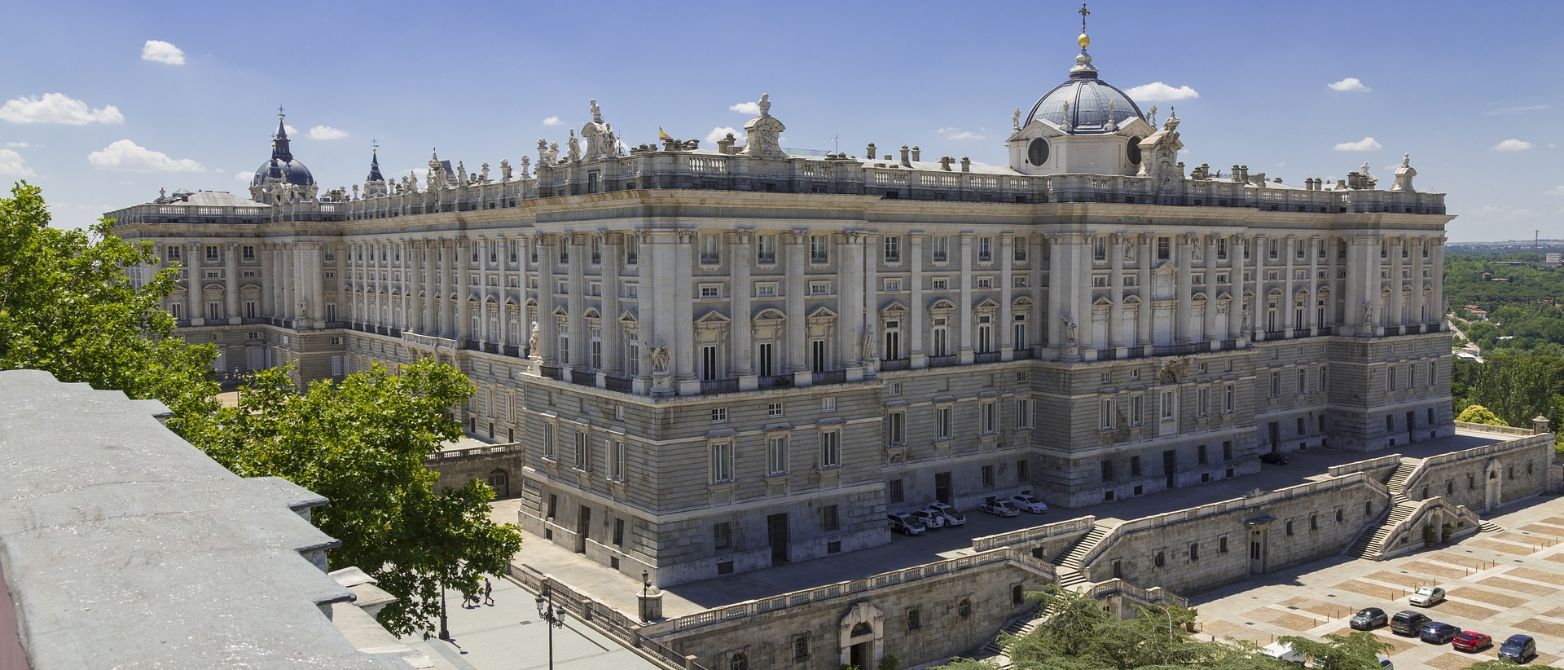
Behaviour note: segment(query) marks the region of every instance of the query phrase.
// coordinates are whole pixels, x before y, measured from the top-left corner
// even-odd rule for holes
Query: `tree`
[[[1460,422],[1499,426],[1507,426],[1510,425],[1501,419],[1490,410],[1482,405],[1472,404],[1462,410],[1456,420]]]
[[[445,587],[475,594],[484,574],[502,574],[522,543],[516,526],[493,524],[488,515],[493,491],[480,481],[440,495],[432,492],[437,476],[424,462],[443,442],[458,438],[462,431],[448,409],[465,402],[473,391],[469,380],[456,368],[426,359],[406,365],[395,375],[379,364],[367,371],[351,374],[338,383],[317,380],[299,395],[285,368],[260,371],[241,392],[238,406],[220,410],[210,430],[200,435],[198,445],[226,467],[243,476],[280,476],[326,497],[332,502],[313,514],[317,526],[343,543],[328,555],[332,569],[356,564],[399,600],[381,611],[380,622],[398,635],[431,630],[433,621],[443,613],[440,597]]]
[[[1377,654],[1390,649],[1391,645],[1382,642],[1371,633],[1359,631],[1345,635],[1335,634],[1325,636],[1324,642],[1297,636],[1284,636],[1278,640],[1288,645],[1295,651],[1310,659],[1313,667],[1329,670],[1380,670]]]
[[[1524,667],[1528,670],[1561,670],[1552,666],[1539,666],[1535,665],[1517,666],[1517,664],[1511,661],[1499,659],[1494,659],[1480,662],[1467,667],[1467,670],[1514,670],[1518,667]]]
[[[21,181],[12,187],[9,198],[0,197],[0,369],[32,368],[50,372],[62,382],[86,382],[94,388],[122,390],[131,398],[161,400],[175,413],[168,426],[181,433],[214,412],[218,387],[207,371],[217,352],[209,345],[193,346],[171,335],[176,322],[161,308],[161,301],[173,291],[178,268],[166,266],[137,288],[127,272],[138,265],[159,263],[149,243],[132,244],[112,234],[112,221],[104,218],[85,231],[50,228],[47,208],[39,188]]]

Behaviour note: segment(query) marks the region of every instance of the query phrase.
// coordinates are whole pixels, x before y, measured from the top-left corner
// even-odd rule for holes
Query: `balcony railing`
[[[1153,355],[1158,356],[1183,355],[1197,353],[1198,349],[1198,343],[1184,343],[1180,344],[1153,346]]]
[[[1098,350],[1097,360],[1115,360],[1119,358],[1119,353],[1117,349],[1109,348],[1109,349]]]
[[[1292,332],[1292,337],[1297,338],[1309,337],[1309,328],[1295,328]]]
[[[1034,358],[1036,354],[1034,349],[1029,347],[1027,348],[1022,348],[1014,350],[1013,355],[1013,359],[1017,360],[1030,359]]]
[[[792,385],[792,377],[784,375],[778,375],[774,376],[762,376],[758,378],[758,386],[761,388],[771,388],[788,387]]]
[[[734,379],[704,380],[700,381],[700,393],[705,394],[736,393],[739,389],[739,381],[735,377]]]
[[[1321,326],[1316,329],[1317,334],[1320,336],[1329,336],[1334,334],[1334,326]]]
[[[577,385],[596,387],[596,376],[595,372],[588,370],[582,370],[570,369],[570,382]]]
[[[563,381],[564,379],[563,369],[559,367],[545,366],[540,366],[540,373],[543,377]]]
[[[884,359],[880,361],[880,369],[884,371],[892,371],[905,370],[910,368],[910,359],[902,358],[900,359]]]
[[[816,372],[811,376],[815,385],[846,383],[846,370],[838,370],[836,371]]]
[[[1403,334],[1403,327],[1399,326],[1386,326],[1384,329],[1384,336],[1398,336]]]
[[[929,367],[940,367],[953,366],[958,364],[958,357],[954,355],[949,355],[945,356],[929,356]]]
[[[631,393],[633,389],[633,380],[629,378],[624,378],[609,376],[605,376],[605,389],[612,391],[626,393]]]
[[[989,352],[983,352],[974,354],[974,363],[989,363],[998,362],[1000,359],[1000,352],[994,351]]]

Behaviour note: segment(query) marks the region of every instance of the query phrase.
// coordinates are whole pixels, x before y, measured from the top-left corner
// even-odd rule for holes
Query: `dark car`
[[[1393,632],[1400,635],[1414,636],[1419,634],[1423,625],[1431,620],[1428,616],[1419,612],[1406,610],[1399,612],[1391,618],[1390,625]]]
[[[1537,655],[1535,641],[1530,635],[1516,634],[1509,637],[1501,646],[1497,654],[1499,658],[1517,661],[1523,663],[1530,660]]]
[[[1446,623],[1434,621],[1429,621],[1422,626],[1419,635],[1421,641],[1438,644],[1448,644],[1462,631],[1459,627]]]
[[[1464,630],[1454,638],[1452,645],[1455,650],[1473,653],[1487,649],[1493,645],[1492,638],[1484,633],[1468,630]]]
[[[1388,624],[1388,615],[1381,608],[1371,608],[1362,609],[1350,619],[1349,624],[1352,629],[1357,630],[1371,630]]]
[[[1288,463],[1288,459],[1283,454],[1276,452],[1267,452],[1259,456],[1259,460],[1263,463],[1277,465],[1285,465]]]

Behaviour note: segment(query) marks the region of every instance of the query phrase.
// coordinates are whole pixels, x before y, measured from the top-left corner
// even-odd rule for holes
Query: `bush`
[[[1483,405],[1474,404],[1468,406],[1457,416],[1456,421],[1461,422],[1507,427],[1509,424]]]

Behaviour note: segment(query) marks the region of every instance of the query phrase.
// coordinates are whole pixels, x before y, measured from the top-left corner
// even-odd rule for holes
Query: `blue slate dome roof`
[[[1141,110],[1126,93],[1099,78],[1090,58],[1083,49],[1070,73],[1069,79],[1045,93],[1033,107],[1026,119],[1026,125],[1039,118],[1066,127],[1071,134],[1098,134],[1110,132],[1107,128],[1110,101],[1112,105],[1113,124],[1118,125],[1136,117],[1144,118]],[[1065,119],[1065,105],[1069,102],[1069,119]]]
[[[283,120],[283,115],[279,113],[277,130],[274,136],[271,158],[257,169],[251,182],[252,186],[262,185],[267,179],[279,180],[298,186],[314,186],[316,183],[310,170],[301,162],[295,160],[291,152],[290,143]]]

